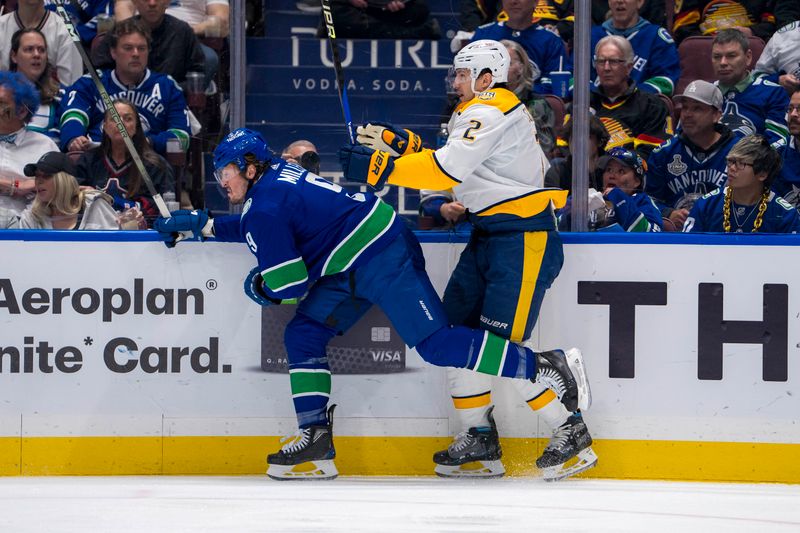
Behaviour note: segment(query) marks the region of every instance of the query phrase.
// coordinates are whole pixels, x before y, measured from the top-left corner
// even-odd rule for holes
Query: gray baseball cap
[[[717,86],[709,82],[702,80],[696,80],[687,85],[682,95],[677,95],[673,98],[677,101],[684,98],[688,98],[716,108],[721,111],[723,106],[723,97],[721,92]]]

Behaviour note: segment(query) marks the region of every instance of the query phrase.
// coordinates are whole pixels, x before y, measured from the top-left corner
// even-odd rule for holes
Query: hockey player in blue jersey
[[[591,44],[592,50],[602,38],[608,35],[617,35],[625,38],[630,42],[635,54],[635,59],[630,76],[643,91],[671,96],[680,74],[680,63],[676,46],[672,37],[668,31],[640,17],[639,10],[643,0],[614,0],[609,2],[611,17],[601,25],[592,27]],[[596,72],[592,65],[591,77],[595,80],[595,86],[599,86]]]
[[[598,166],[602,170],[603,189],[602,193],[593,189],[589,189],[589,218],[592,229],[610,231],[643,232],[660,232],[662,228],[662,218],[659,210],[652,199],[644,192],[646,164],[636,152],[622,148],[613,148],[599,161]],[[559,214],[559,229],[569,230],[571,218],[571,200]]]
[[[165,156],[168,138],[177,138],[185,151],[189,145],[190,127],[186,103],[182,90],[170,76],[154,72],[147,68],[150,39],[147,31],[137,19],[129,18],[117,24],[111,36],[112,52],[117,67],[101,72],[100,79],[112,100],[124,97],[136,105],[147,137],[157,152]],[[102,127],[105,111],[103,102],[89,74],[82,77],[66,90],[59,109],[62,149],[72,151],[85,151],[102,141]]]
[[[214,151],[215,174],[232,204],[243,204],[242,213],[210,219],[204,211],[176,211],[171,218],[159,218],[153,226],[174,243],[173,233],[191,231],[197,238],[214,237],[217,241],[245,242],[259,263],[245,279],[245,294],[262,306],[299,301],[296,314],[286,327],[285,339],[293,398],[300,431],[278,452],[268,456],[268,475],[280,479],[332,478],[337,475],[332,435],[331,377],[326,355],[326,343],[352,326],[374,303],[381,307],[409,346],[415,347],[424,360],[439,366],[456,366],[491,375],[520,379],[546,379],[573,410],[591,401],[580,355],[568,357],[560,350],[539,353],[486,331],[448,325],[446,315],[424,269],[424,259],[418,242],[390,207],[371,193],[348,193],[339,186],[270,154],[266,143],[258,133],[243,128],[231,132]]]
[[[339,150],[346,178],[381,188],[385,182],[418,189],[451,190],[473,228],[471,238],[446,287],[443,302],[450,323],[480,328],[515,342],[529,340],[547,290],[562,268],[563,256],[561,241],[555,226],[554,207],[563,207],[567,192],[543,186],[548,163],[536,139],[536,127],[526,108],[506,86],[511,56],[502,44],[489,39],[469,43],[454,58],[453,90],[461,99],[447,126],[449,135],[446,145],[436,150],[423,149],[417,134],[388,125],[370,124],[359,127],[357,141],[363,145]],[[496,476],[504,474],[497,428],[492,417],[491,380],[485,376],[452,368],[447,370],[451,397],[462,428],[447,449],[434,453],[435,473],[444,476]],[[519,381],[514,383],[523,400],[553,431],[553,436],[536,463],[548,480],[569,476],[593,466],[598,460],[591,448],[592,441],[582,415],[569,405],[563,405],[552,391],[540,385]],[[572,349],[566,353],[578,355],[580,350]],[[577,462],[566,463],[577,454]]]
[[[682,105],[681,126],[677,134],[651,152],[647,162],[646,191],[655,201],[661,211],[665,231],[680,231],[693,204],[698,198],[724,185],[727,178],[725,157],[730,149],[741,137],[719,122],[722,113],[723,99],[721,92],[713,83],[696,79],[688,85],[682,94],[673,98]]]
[[[781,157],[764,136],[752,135],[741,139],[730,151],[727,157],[728,169],[728,181],[724,189],[718,189],[698,200],[693,207],[684,225],[683,232],[766,233],[797,233],[800,229],[800,217],[796,209],[781,197],[776,195],[770,188],[781,167]]]

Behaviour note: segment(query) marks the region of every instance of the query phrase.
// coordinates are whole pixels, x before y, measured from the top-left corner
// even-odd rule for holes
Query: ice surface
[[[434,478],[340,478],[334,481],[280,482],[261,477],[151,477],[0,477],[0,529],[3,533],[44,532],[176,532],[180,531],[273,532],[545,532],[727,532],[800,532],[800,485],[659,482],[579,479],[550,484],[537,479],[453,480]]]

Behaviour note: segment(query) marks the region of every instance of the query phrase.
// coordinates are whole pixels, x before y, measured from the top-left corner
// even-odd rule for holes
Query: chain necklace
[[[737,225],[736,233],[743,233],[742,228],[745,224],[753,212],[758,212],[753,224],[753,228],[751,232],[756,233],[763,223],[763,217],[766,211],[769,198],[770,190],[766,187],[763,192],[758,205],[748,215],[740,224],[737,216],[734,211],[734,218]],[[732,201],[732,189],[728,186],[725,190],[725,195],[723,207],[723,228],[726,233],[731,232],[731,226],[730,222]]]

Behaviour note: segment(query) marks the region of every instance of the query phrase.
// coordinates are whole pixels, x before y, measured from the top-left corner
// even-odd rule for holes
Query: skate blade
[[[586,372],[581,351],[576,348],[571,348],[565,352],[568,365],[576,381],[578,389],[578,409],[582,410],[587,410],[591,407],[592,401],[591,391]]]
[[[493,478],[502,477],[506,472],[501,460],[494,460],[492,461],[474,461],[460,465],[436,465],[435,472],[438,476],[448,478]]]
[[[591,446],[578,453],[576,457],[565,463],[551,467],[542,469],[542,476],[545,481],[558,481],[575,475],[585,471],[595,466],[598,461],[598,457],[593,451]]]
[[[337,477],[338,473],[333,460],[319,460],[317,461],[309,461],[294,465],[278,465],[270,464],[266,473],[270,478],[281,481],[288,480],[329,480]]]

